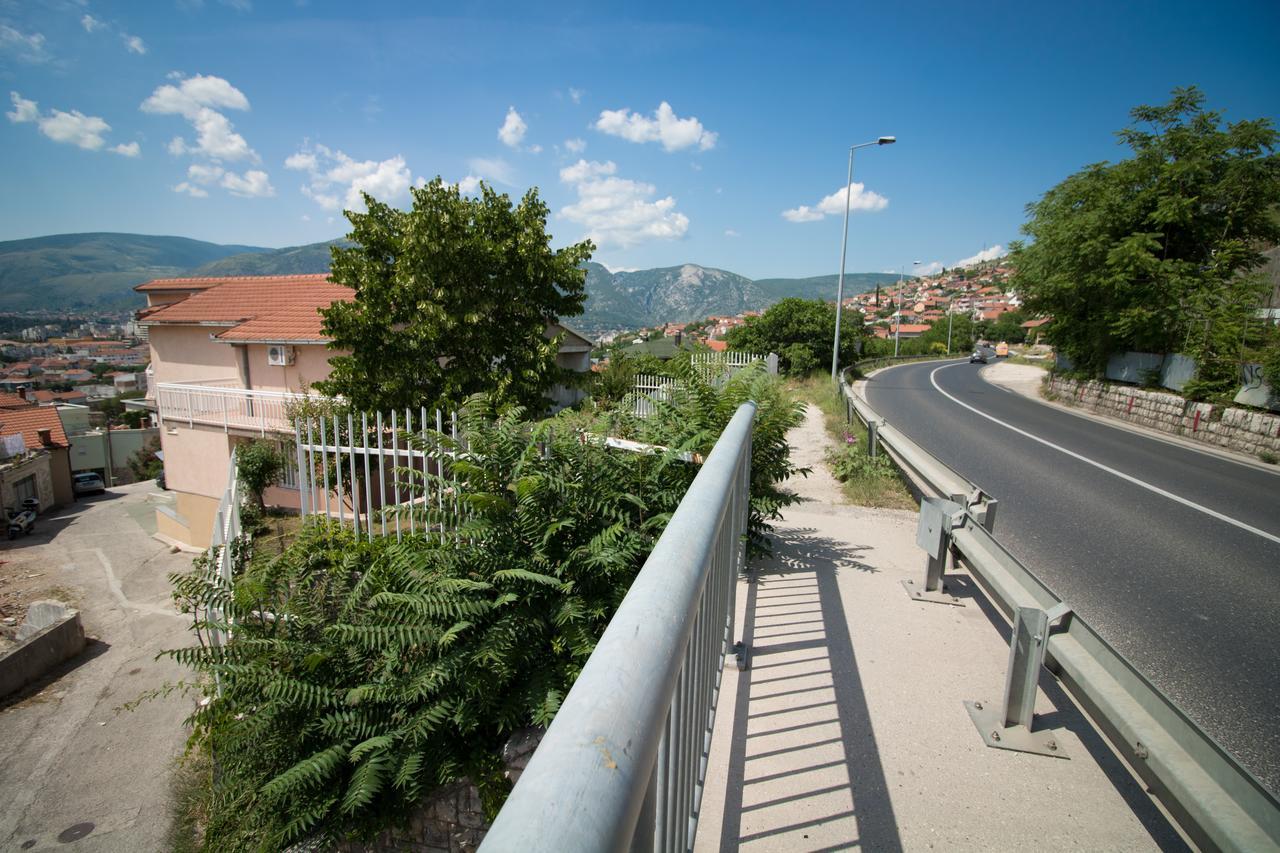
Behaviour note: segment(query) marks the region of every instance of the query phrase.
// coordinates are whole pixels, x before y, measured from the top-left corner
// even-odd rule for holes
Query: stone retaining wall
[[[479,791],[469,780],[465,780],[439,788],[422,800],[410,816],[404,829],[387,830],[371,843],[346,842],[335,847],[338,853],[391,853],[395,851],[410,851],[414,853],[475,853],[491,824],[485,814]],[[525,729],[512,736],[503,748],[504,775],[514,785],[542,738],[543,729]]]
[[[1172,434],[1254,456],[1267,452],[1280,455],[1280,416],[1256,412],[1238,408],[1191,402],[1175,394],[1098,381],[1082,381],[1060,377],[1050,377],[1047,388],[1060,402]]]

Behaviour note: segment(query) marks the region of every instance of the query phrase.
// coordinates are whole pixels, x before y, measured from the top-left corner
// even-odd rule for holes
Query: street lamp
[[[881,136],[875,141],[851,146],[849,150],[848,172],[846,184],[846,197],[839,278],[836,305],[835,337],[833,344],[832,370],[831,374],[833,382],[838,380],[838,356],[842,310],[843,288],[847,247],[847,236],[850,206],[854,151],[860,148],[893,144],[897,141],[895,136]]]

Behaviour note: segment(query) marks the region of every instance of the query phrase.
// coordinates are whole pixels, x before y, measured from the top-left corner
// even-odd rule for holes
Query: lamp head
[[[877,145],[884,145],[893,144],[897,141],[895,136],[881,136],[877,141]]]

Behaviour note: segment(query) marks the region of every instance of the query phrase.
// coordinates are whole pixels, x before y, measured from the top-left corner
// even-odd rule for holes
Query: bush
[[[267,440],[257,440],[237,446],[237,477],[242,486],[249,492],[257,506],[262,508],[264,490],[277,481],[283,470],[285,462],[275,443]]]

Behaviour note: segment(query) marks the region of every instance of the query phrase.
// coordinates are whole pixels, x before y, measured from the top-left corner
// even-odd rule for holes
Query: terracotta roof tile
[[[19,395],[6,392],[0,392],[0,409],[19,408],[24,408],[33,404]]]
[[[200,280],[215,283],[179,302],[164,306],[146,316],[143,324],[222,324],[234,327],[217,336],[223,341],[308,341],[327,340],[321,329],[322,319],[317,311],[337,301],[352,301],[355,295],[351,289],[329,281],[326,274],[313,275],[242,277]]]
[[[327,273],[319,274],[259,276],[199,277],[159,278],[135,286],[134,290],[139,292],[158,291],[204,290],[231,282],[268,282],[309,280],[324,281],[329,277]]]
[[[69,442],[57,411],[54,407],[29,406],[24,408],[4,409],[0,411],[0,436],[22,434],[28,450],[36,450],[43,446],[39,439],[38,430],[49,429],[54,446],[69,447]]]

